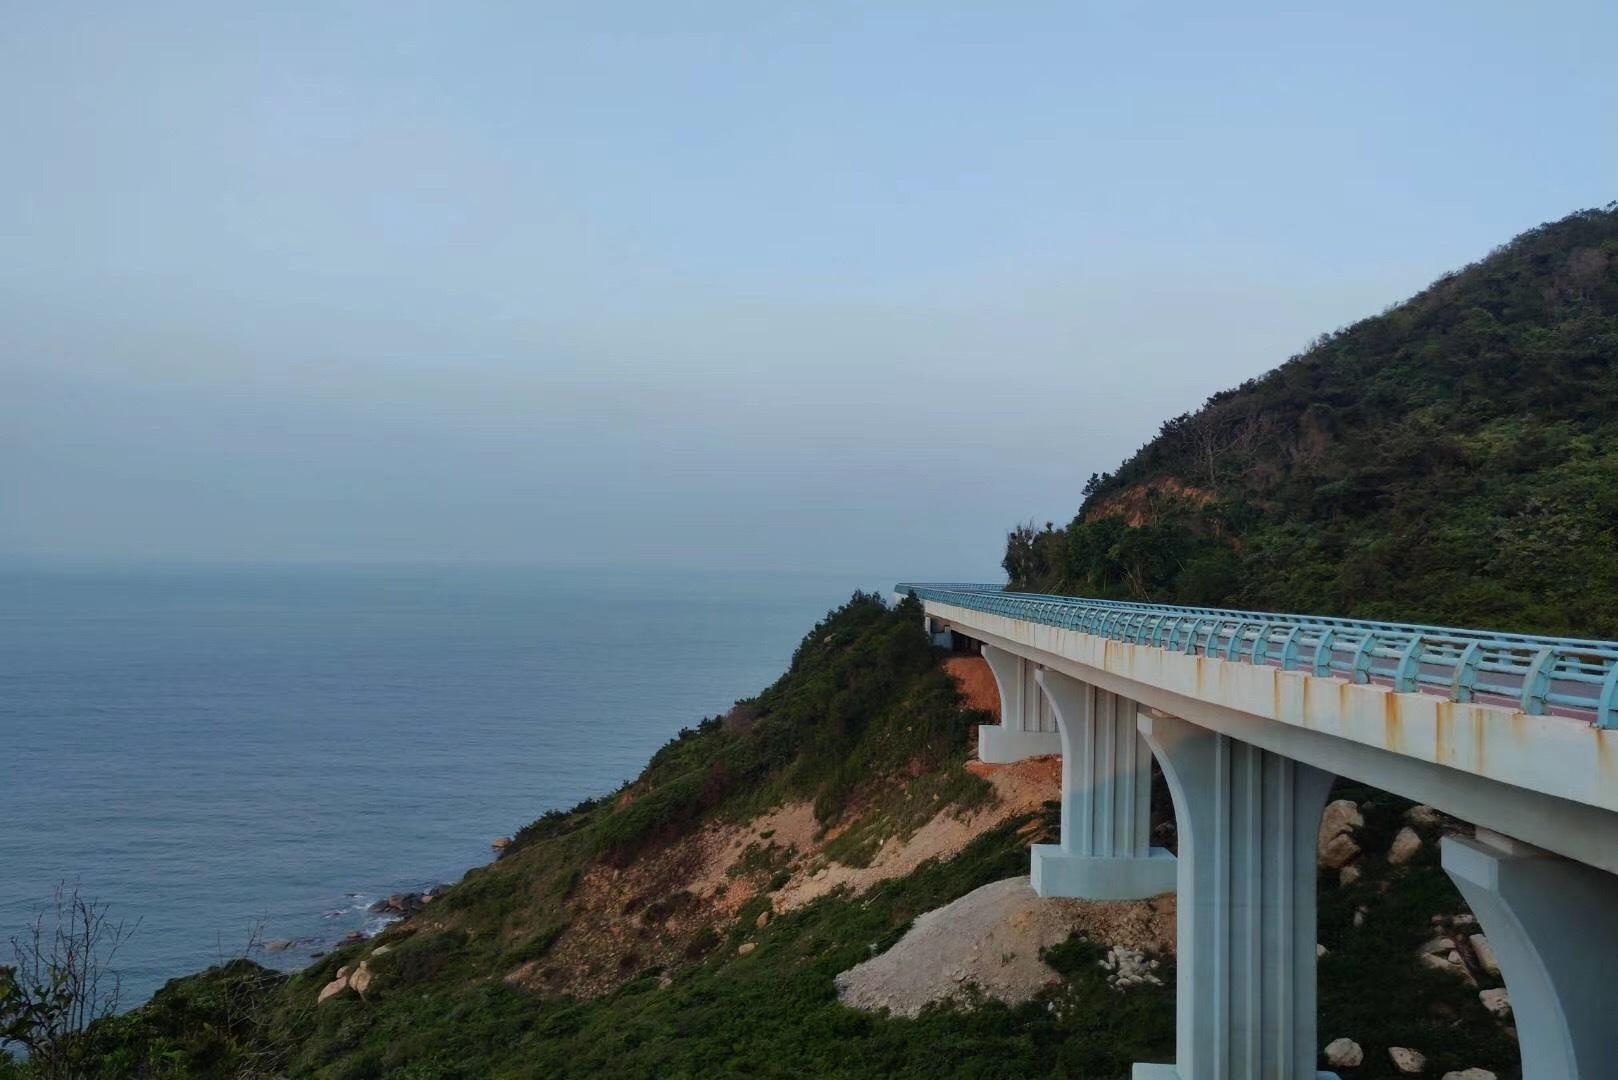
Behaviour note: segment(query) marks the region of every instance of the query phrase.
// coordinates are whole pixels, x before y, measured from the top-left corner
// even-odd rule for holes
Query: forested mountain
[[[1010,535],[1004,564],[1015,588],[1160,602],[1209,604],[1605,637],[1618,636],[1618,415],[1618,207],[1617,203],[1538,227],[1388,311],[1326,336],[1279,367],[1163,424],[1159,434],[1113,472],[1092,476],[1077,516],[1064,528],[1021,526]]]

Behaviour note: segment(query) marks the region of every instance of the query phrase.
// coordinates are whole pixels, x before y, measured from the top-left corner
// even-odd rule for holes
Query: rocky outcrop
[[[403,918],[416,914],[431,901],[443,887],[438,887],[420,892],[398,893],[377,901],[367,909],[374,914],[390,915]]]

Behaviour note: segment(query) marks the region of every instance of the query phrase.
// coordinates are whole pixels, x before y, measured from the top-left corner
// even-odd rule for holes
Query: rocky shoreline
[[[309,963],[320,959],[333,949],[368,940],[398,921],[418,913],[451,886],[444,883],[436,883],[421,890],[393,893],[363,907],[327,912],[326,918],[342,917],[360,911],[381,918],[376,926],[348,931],[339,937],[329,938],[314,936],[269,939],[252,943],[247,950],[267,957],[293,953],[301,954]]]

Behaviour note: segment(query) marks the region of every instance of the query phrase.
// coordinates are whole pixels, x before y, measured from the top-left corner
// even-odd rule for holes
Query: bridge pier
[[[1035,678],[1039,665],[1025,658],[984,643],[981,651],[993,674],[999,691],[1001,707],[999,725],[981,725],[978,730],[980,760],[987,763],[1006,764],[1034,757],[1061,753],[1061,742],[1050,707]]]
[[[1140,899],[1175,890],[1176,860],[1166,849],[1150,847],[1151,752],[1136,727],[1137,703],[1051,670],[1038,670],[1033,678],[1048,700],[1058,728],[1062,756],[1061,843],[1034,845],[1031,857],[1031,885],[1039,896],[1109,900]]]
[[[1618,1077],[1618,1039],[1613,1030],[1618,1021],[1618,876],[1480,828],[1475,839],[1447,836],[1441,840],[1442,864],[1476,915],[1504,975],[1517,1030],[1524,1080],[1575,1080],[1579,1078]]]
[[[1330,773],[1176,718],[1142,709],[1138,728],[1159,760],[1174,799],[1178,830],[1177,1060],[1175,1065],[1136,1064],[1133,1080],[1297,1080],[1335,1075],[1317,1072],[1316,923],[1317,831],[1333,778]]]

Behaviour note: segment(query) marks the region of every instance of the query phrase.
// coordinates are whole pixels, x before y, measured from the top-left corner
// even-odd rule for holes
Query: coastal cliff
[[[1028,845],[1053,836],[1059,764],[1054,758],[994,767],[974,761],[975,731],[998,705],[976,657],[933,648],[916,602],[857,593],[805,635],[783,677],[755,697],[681,732],[621,789],[519,828],[493,861],[424,903],[400,898],[397,922],[289,977],[243,959],[169,984],[145,1007],[94,1025],[81,1047],[82,1075],[370,1077],[832,1075],[1127,1075],[1132,1062],[1170,1059],[1174,1047],[1173,897],[1131,904],[1035,903],[1027,893]],[[1537,229],[1395,309],[1322,340],[1306,354],[1178,419],[1114,473],[1095,476],[1069,526],[1014,531],[1005,558],[1014,586],[1111,596],[1264,606],[1610,634],[1618,459],[1618,210],[1608,207]],[[1321,1063],[1349,1077],[1520,1075],[1510,1009],[1490,947],[1437,862],[1437,838],[1468,826],[1384,793],[1339,781],[1322,826],[1319,913]],[[1157,835],[1172,847],[1173,819],[1160,807]],[[0,1074],[41,1075],[30,1065],[0,1061]]]
[[[1053,839],[1060,763],[1055,757],[996,767],[974,760],[974,726],[994,720],[995,700],[980,658],[932,648],[915,602],[858,594],[809,632],[776,685],[672,739],[633,782],[601,799],[546,815],[516,833],[495,858],[368,940],[350,942],[291,977],[242,960],[167,985],[145,1008],[98,1025],[90,1034],[100,1075],[397,1077],[819,1075],[1127,1075],[1131,1062],[1172,1057],[1174,897],[1115,904],[1038,901],[1027,888],[1028,844]],[[1436,863],[1436,836],[1465,827],[1381,793],[1341,784],[1322,835],[1322,1036],[1351,1038],[1365,1062],[1348,1076],[1400,1076],[1387,1047],[1417,1048],[1434,1067],[1515,1073],[1515,1049],[1507,1021],[1492,1015],[1478,993],[1499,983],[1475,948],[1466,910]],[[1172,846],[1174,823],[1159,810],[1158,836]]]

